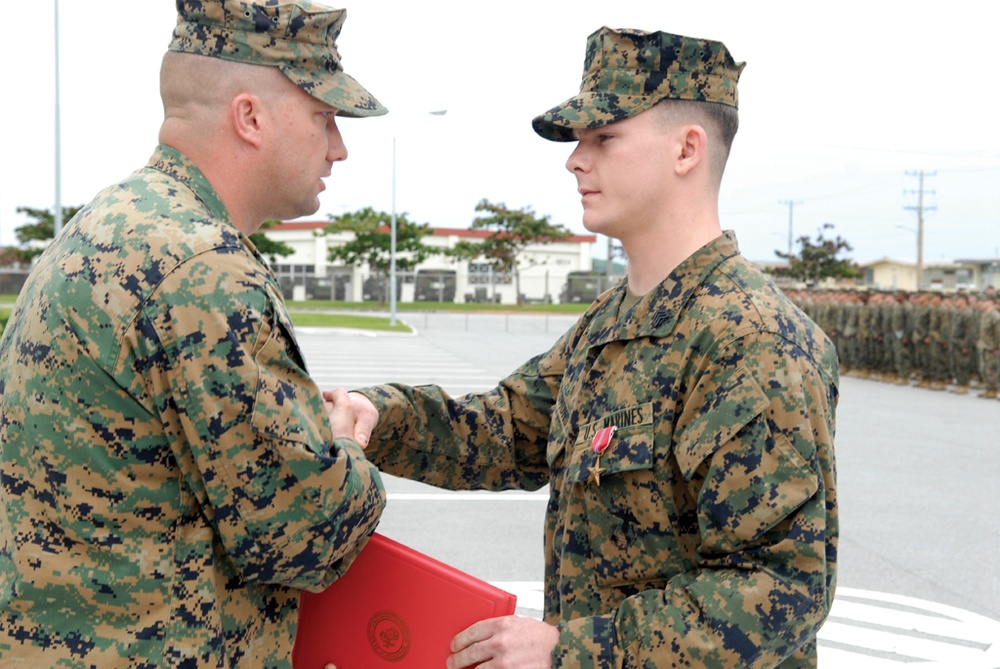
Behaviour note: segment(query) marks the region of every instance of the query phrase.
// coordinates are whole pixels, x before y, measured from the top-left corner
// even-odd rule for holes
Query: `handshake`
[[[333,390],[323,390],[322,394],[327,411],[334,439],[344,437],[353,439],[364,448],[368,445],[372,433],[378,421],[379,415],[373,403],[364,395],[354,392],[348,392],[342,388],[337,388]]]

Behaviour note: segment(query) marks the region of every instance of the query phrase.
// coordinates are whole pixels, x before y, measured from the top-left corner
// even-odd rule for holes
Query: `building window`
[[[956,287],[961,288],[973,288],[973,278],[971,270],[967,268],[962,269],[958,269],[955,274]]]
[[[471,285],[495,285],[499,284],[510,285],[512,282],[512,276],[510,272],[494,272],[492,263],[476,262],[470,262],[468,266],[468,283]]]
[[[315,269],[312,265],[296,264],[278,264],[274,266],[275,274],[280,278],[284,278],[304,280],[305,277],[315,275]]]

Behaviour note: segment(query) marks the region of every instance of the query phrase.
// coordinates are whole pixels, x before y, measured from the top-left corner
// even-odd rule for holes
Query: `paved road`
[[[916,663],[925,668],[1000,669],[1000,414],[1000,402],[845,377],[838,414],[837,454],[842,526],[840,581],[834,611],[821,633],[822,668],[878,669]],[[439,383],[455,395],[487,388],[533,354],[545,350],[575,319],[567,316],[408,314],[402,317],[418,329],[416,336],[384,335],[336,330],[304,329],[298,334],[311,370],[323,387],[341,385],[349,388],[381,382]],[[517,593],[523,615],[538,615],[541,608],[542,553],[541,540],[545,493],[449,493],[404,480],[388,478],[390,503],[379,531]]]

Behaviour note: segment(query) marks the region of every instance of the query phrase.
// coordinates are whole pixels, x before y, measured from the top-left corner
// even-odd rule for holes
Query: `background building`
[[[1000,258],[964,259],[925,263],[923,269],[923,285],[919,289],[949,292],[960,290],[978,292],[990,286],[1000,288]],[[916,263],[912,262],[887,258],[877,260],[859,265],[865,273],[863,285],[878,290],[896,290],[913,291],[918,289]]]
[[[381,301],[386,279],[374,273],[367,266],[349,267],[328,260],[328,249],[351,239],[351,232],[327,234],[322,231],[330,222],[322,221],[286,222],[263,231],[271,240],[283,242],[295,251],[291,256],[275,258],[274,268],[287,298],[295,300],[312,299],[351,301]],[[597,235],[574,235],[551,243],[528,246],[522,255],[520,265],[520,286],[525,302],[589,302],[608,284],[604,273],[594,272],[591,253]],[[488,263],[459,261],[444,255],[433,255],[413,272],[397,272],[397,294],[400,302],[424,301],[518,303],[513,275],[494,273]],[[421,240],[425,245],[437,249],[451,249],[459,240],[472,241],[488,237],[492,232],[455,228],[432,228],[432,232]]]

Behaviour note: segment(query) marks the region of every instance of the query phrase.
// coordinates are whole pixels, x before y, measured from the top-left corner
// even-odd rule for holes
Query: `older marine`
[[[248,238],[265,220],[315,213],[323,178],[347,153],[335,117],[384,114],[377,100],[343,71],[335,45],[345,14],[310,2],[178,0],[179,17],[160,71],[165,118],[149,164],[101,192],[72,219],[44,253],[21,293],[0,345],[0,664],[6,667],[290,669],[300,589],[321,589],[343,573],[375,527],[385,502],[380,476],[353,440],[353,417],[332,418],[319,388],[309,376],[276,280]]]

